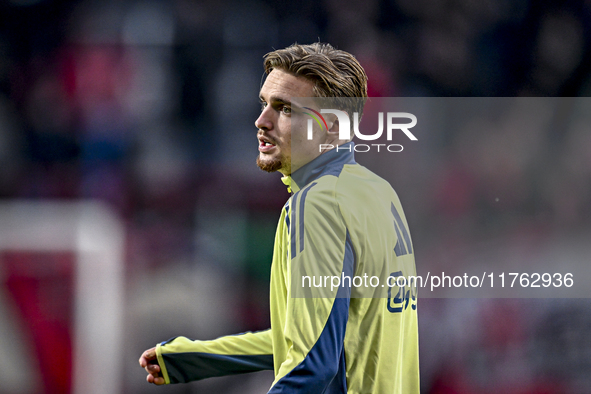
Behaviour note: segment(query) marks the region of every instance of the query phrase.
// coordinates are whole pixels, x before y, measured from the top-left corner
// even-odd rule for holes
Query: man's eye
[[[281,109],[281,111],[285,114],[291,114],[291,107],[285,106],[284,105]]]
[[[267,105],[267,103],[265,102],[260,102],[261,110],[261,111],[264,110]]]

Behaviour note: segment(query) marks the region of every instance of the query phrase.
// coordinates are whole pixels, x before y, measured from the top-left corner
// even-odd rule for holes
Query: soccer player
[[[265,331],[228,336],[206,341],[176,337],[145,351],[140,358],[140,364],[148,372],[147,381],[159,385],[269,369],[274,369],[275,379],[268,393],[419,393],[418,331],[416,305],[416,288],[405,281],[396,281],[416,274],[413,249],[406,220],[398,197],[388,183],[354,161],[354,142],[339,139],[339,118],[330,113],[322,115],[324,124],[315,125],[310,140],[306,131],[308,117],[301,115],[322,111],[303,98],[330,98],[336,109],[361,115],[367,95],[367,76],[353,55],[320,42],[309,45],[295,45],[266,54],[264,62],[266,79],[260,91],[262,111],[255,123],[259,144],[258,167],[269,172],[279,171],[292,195],[282,210],[276,233],[270,284],[271,329]],[[351,278],[367,278],[367,274],[379,276],[382,286],[365,293],[351,284]],[[333,145],[335,149],[319,149],[320,144]],[[316,289],[318,279],[324,279],[323,289]],[[388,286],[380,293],[388,278]]]

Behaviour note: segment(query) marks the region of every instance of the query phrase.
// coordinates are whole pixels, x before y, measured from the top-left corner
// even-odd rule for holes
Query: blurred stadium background
[[[507,0],[223,1],[96,1],[6,0],[0,3],[0,204],[0,384],[0,393],[258,393],[266,391],[273,377],[268,373],[216,379],[183,386],[158,388],[148,385],[136,361],[143,350],[176,334],[201,339],[268,327],[268,275],[275,226],[287,193],[278,176],[263,173],[256,168],[255,120],[259,109],[257,95],[262,76],[262,56],[274,48],[322,40],[355,54],[368,71],[370,96],[588,96],[591,91],[591,1]],[[523,112],[498,128],[479,123],[463,129],[446,128],[437,138],[399,158],[393,183],[403,202],[412,232],[418,267],[427,262],[462,264],[477,245],[480,255],[493,255],[497,244],[507,245],[532,261],[544,250],[556,250],[559,258],[591,259],[588,249],[591,232],[591,114],[573,112],[567,99],[548,111],[561,116]],[[424,299],[419,302],[422,381],[423,393],[591,393],[591,316],[588,299]]]

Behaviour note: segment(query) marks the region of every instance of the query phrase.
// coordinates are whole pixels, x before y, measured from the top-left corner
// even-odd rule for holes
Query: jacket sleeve
[[[346,371],[344,351],[344,341],[348,315],[350,296],[350,288],[336,283],[336,278],[353,275],[355,260],[352,244],[334,195],[326,191],[316,191],[313,184],[295,194],[291,204],[289,235],[289,269],[285,280],[287,289],[286,306],[286,316],[283,334],[287,349],[287,356],[279,368],[269,393],[338,393],[346,392]],[[321,279],[323,285],[315,287]]]
[[[175,383],[184,383],[206,378],[259,371],[273,368],[272,343],[270,329],[254,333],[250,332],[241,334],[226,336],[207,341],[191,340],[184,337],[176,337],[156,345],[157,360],[166,384]]]

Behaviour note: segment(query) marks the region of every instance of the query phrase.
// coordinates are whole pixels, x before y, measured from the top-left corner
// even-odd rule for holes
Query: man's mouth
[[[276,145],[272,143],[272,141],[268,139],[263,137],[259,137],[259,151],[265,153],[273,149]]]

